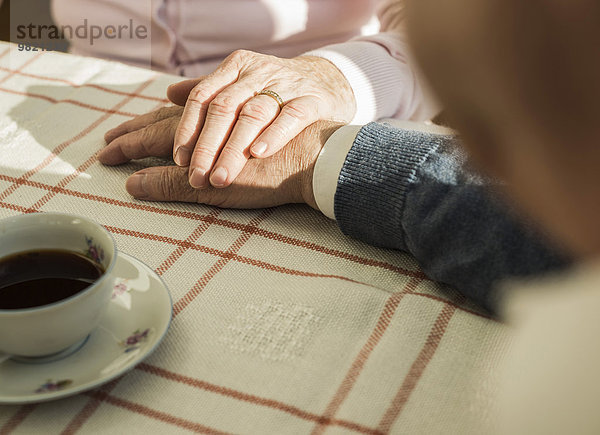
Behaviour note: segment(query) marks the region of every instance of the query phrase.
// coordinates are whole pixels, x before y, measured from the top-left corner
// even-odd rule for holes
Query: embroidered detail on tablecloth
[[[234,351],[255,354],[266,360],[282,361],[294,359],[301,356],[306,346],[321,322],[321,318],[316,315],[313,308],[299,305],[285,304],[275,301],[265,301],[257,303],[249,303],[227,327],[220,341]]]

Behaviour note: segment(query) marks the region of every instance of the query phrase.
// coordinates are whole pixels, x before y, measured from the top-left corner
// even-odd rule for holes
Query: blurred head
[[[434,89],[446,107],[448,120],[459,130],[470,153],[481,168],[508,182],[510,192],[521,207],[582,258],[600,255],[600,55],[600,0],[408,0],[408,16],[409,30],[416,57]]]

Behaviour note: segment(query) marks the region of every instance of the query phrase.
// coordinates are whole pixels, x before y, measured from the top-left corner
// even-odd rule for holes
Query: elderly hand
[[[105,140],[108,145],[97,156],[99,161],[106,165],[117,165],[125,163],[131,160],[150,156],[161,157],[171,157],[174,137],[184,108],[177,106],[173,107],[164,107],[149,113],[141,115],[116,127],[105,134]]]
[[[303,56],[292,59],[283,59],[246,51],[236,51],[225,60],[214,73],[198,79],[185,81],[171,86],[167,95],[176,104],[186,106],[175,136],[173,152],[175,162],[180,166],[189,166],[189,183],[196,188],[204,188],[211,184],[215,187],[226,187],[234,181],[250,157],[265,158],[273,155],[309,125],[318,120],[327,120],[346,123],[352,119],[356,110],[353,92],[343,74],[329,61],[317,57]],[[273,96],[257,94],[263,90],[275,91],[282,99],[284,104],[281,108]]]
[[[307,128],[290,142],[284,150],[268,158],[262,159],[251,159],[242,169],[235,181],[227,189],[219,189],[212,187],[197,190],[189,185],[187,168],[175,166],[147,168],[134,174],[127,180],[126,187],[131,195],[142,200],[196,202],[226,208],[264,208],[290,203],[305,203],[317,209],[312,187],[312,176],[314,165],[321,149],[326,141],[341,124],[326,122],[317,122]],[[112,165],[125,163],[130,160],[148,157],[166,157],[172,154],[175,132],[180,121],[183,107],[168,107],[138,117],[106,133],[107,147],[97,155],[101,163]]]

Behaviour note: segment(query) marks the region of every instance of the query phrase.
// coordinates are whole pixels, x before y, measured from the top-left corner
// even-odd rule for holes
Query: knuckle
[[[183,187],[179,177],[177,177],[175,172],[170,170],[164,170],[158,178],[158,190],[163,194],[165,198],[176,198],[180,196],[183,192]]]
[[[149,126],[144,128],[139,132],[139,133],[135,139],[138,139],[134,142],[139,142],[144,150],[145,150],[148,145],[152,143],[155,137],[155,130]]]
[[[150,156],[155,155],[160,142],[157,138],[157,132],[155,128],[147,127],[139,132],[136,136],[131,144],[131,148],[135,150],[135,154],[143,156]]]
[[[163,171],[157,179],[157,187],[159,192],[166,198],[171,198],[173,190],[171,171]]]
[[[209,104],[209,114],[216,116],[225,116],[230,115],[236,111],[236,109],[233,97],[226,95],[219,95]]]
[[[220,208],[226,208],[227,204],[227,200],[226,196],[218,189],[210,188],[200,194],[201,199],[196,202],[202,202],[209,205]]]
[[[260,104],[250,102],[245,104],[240,113],[239,119],[253,124],[262,123],[266,122],[270,116],[269,110],[264,106]]]
[[[205,104],[206,102],[210,97],[210,96],[207,90],[203,87],[198,86],[194,88],[193,88],[188,97],[188,100],[199,104]]]

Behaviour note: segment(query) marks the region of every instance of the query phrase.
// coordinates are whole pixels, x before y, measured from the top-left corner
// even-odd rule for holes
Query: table
[[[404,253],[373,248],[344,236],[333,222],[304,205],[252,211],[222,210],[201,205],[169,203],[146,203],[132,199],[123,188],[127,176],[152,161],[140,161],[117,167],[104,167],[97,162],[94,154],[104,146],[103,133],[126,120],[166,104],[165,88],[179,78],[110,62],[50,52],[19,52],[16,46],[0,42],[0,218],[23,213],[57,211],[83,215],[101,222],[114,236],[120,250],[139,258],[161,275],[169,287],[174,303],[174,318],[168,334],[155,353],[129,373],[93,391],[57,401],[34,405],[0,406],[0,433],[254,433],[365,433],[484,433],[494,422],[495,370],[510,341],[504,327],[479,312],[449,289],[443,289],[426,278],[412,258]]]

